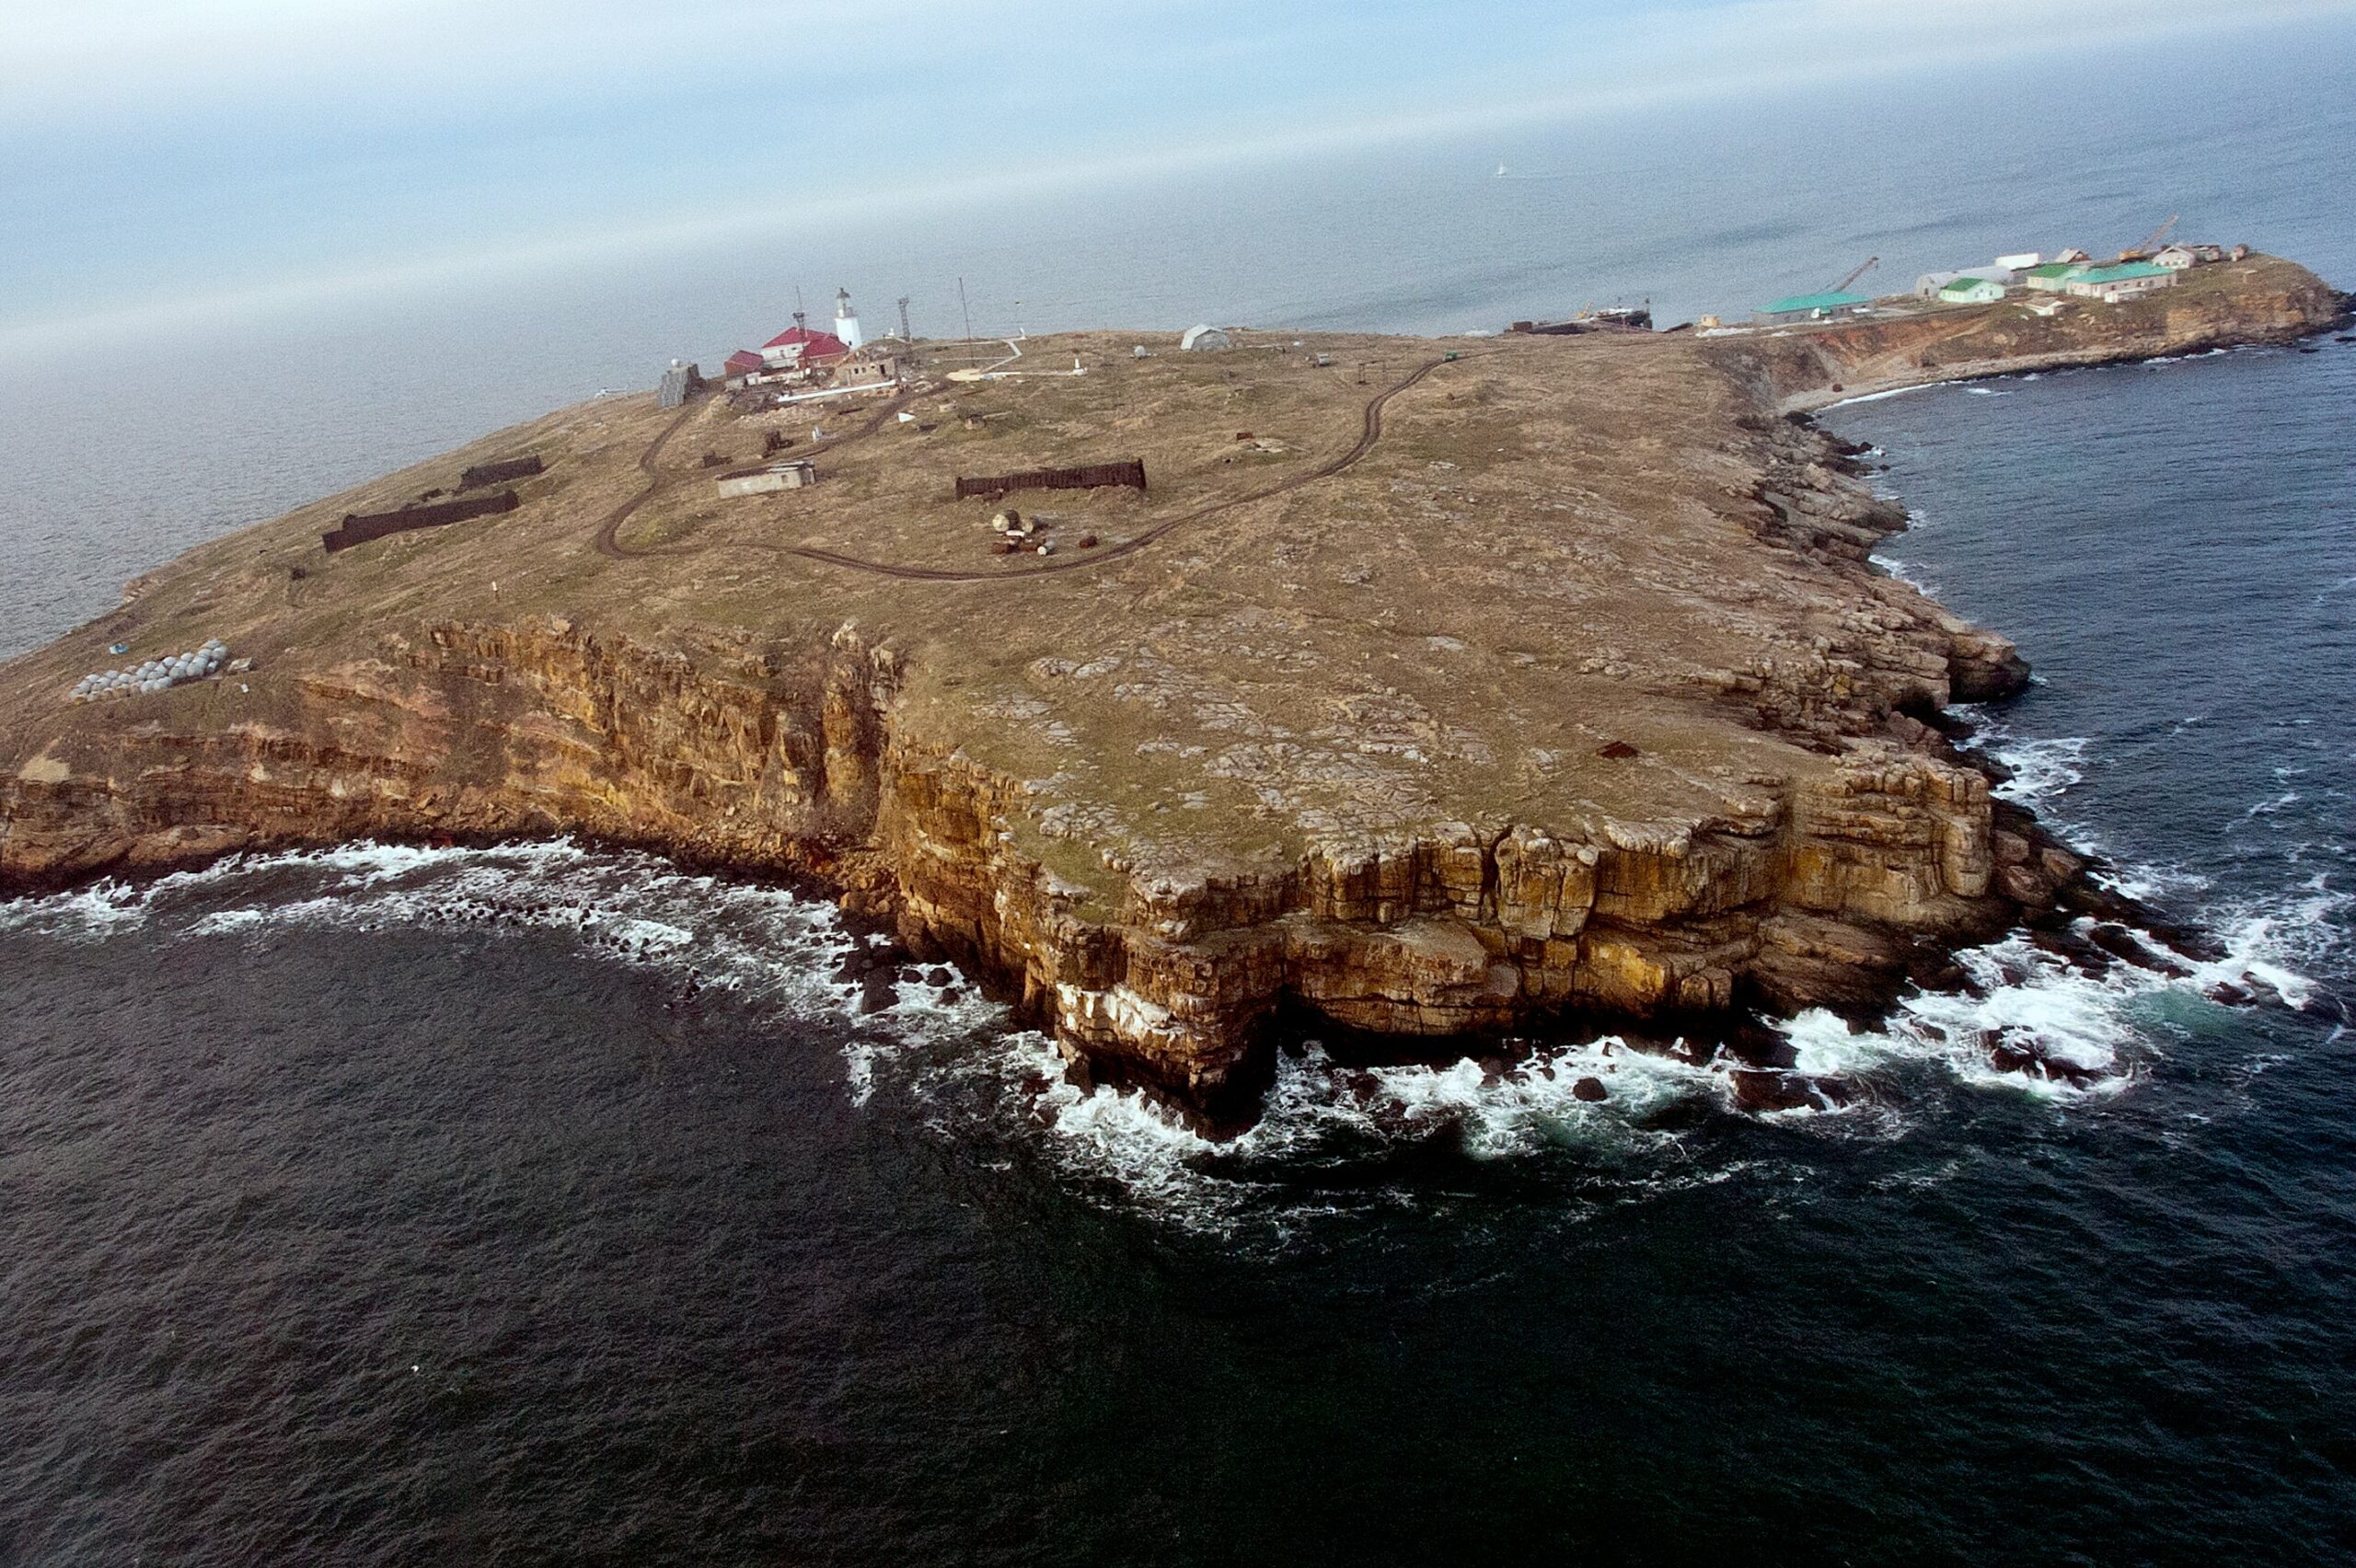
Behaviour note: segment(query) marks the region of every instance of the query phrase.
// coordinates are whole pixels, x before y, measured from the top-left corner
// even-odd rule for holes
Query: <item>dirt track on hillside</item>
[[[1364,409],[1360,436],[1347,451],[1311,470],[1257,491],[1217,502],[1151,525],[1134,537],[1063,560],[1000,570],[976,570],[917,567],[877,561],[817,548],[748,541],[750,546],[828,565],[900,580],[953,582],[989,582],[1038,577],[1087,569],[1138,552],[1179,528],[1239,507],[1265,501],[1341,473],[1364,458],[1381,438],[1385,405],[1440,367],[1485,356],[1461,354],[1428,361],[1369,400]],[[595,538],[598,552],[618,560],[690,552],[655,548],[633,549],[620,544],[618,531],[639,508],[676,480],[666,480],[655,466],[663,447],[686,422],[689,409],[663,430],[641,455],[638,466],[651,477],[650,485],[606,517]],[[884,405],[864,426],[839,440],[811,449],[813,456],[874,434],[916,394],[910,391]]]

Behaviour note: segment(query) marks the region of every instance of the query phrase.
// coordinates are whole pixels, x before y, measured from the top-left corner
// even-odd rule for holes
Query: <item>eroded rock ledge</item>
[[[943,588],[768,555],[780,529],[907,558],[972,543],[978,524],[936,494],[967,453],[917,443],[839,451],[815,498],[724,514],[704,504],[688,464],[649,504],[660,553],[608,561],[587,545],[659,425],[651,409],[578,409],[354,493],[375,501],[481,456],[527,445],[553,455],[549,480],[510,521],[361,547],[325,566],[306,541],[345,497],[191,553],[108,617],[0,671],[0,885],[21,890],[248,849],[348,840],[580,833],[743,870],[817,877],[923,952],[959,956],[1018,992],[1075,1054],[1197,1096],[1227,1083],[1280,1006],[1365,1031],[1430,1038],[1519,1029],[1554,1014],[1646,1017],[1877,1007],[1909,977],[1936,978],[1949,951],[2085,894],[2080,860],[1991,801],[1988,778],[1949,744],[1944,709],[2017,690],[2027,667],[2004,638],[1959,621],[1866,559],[1904,513],[1873,495],[1840,444],[1778,409],[1852,365],[1902,353],[1845,332],[1842,343],[1537,342],[1446,368],[1392,405],[1384,443],[1348,472],[1232,505],[1220,523],[1086,572]],[[990,455],[1064,455],[1138,409],[1149,409],[1163,505],[1240,491],[1225,429],[1243,417],[1311,456],[1342,442],[1361,393],[1278,355],[1246,364],[1138,365],[1126,386],[985,387],[939,398],[1011,417],[956,425]],[[229,680],[86,708],[59,700],[111,639],[167,639],[199,628],[255,658]],[[2293,280],[2272,294],[2253,337],[2324,325],[2339,302]],[[1126,496],[1086,514],[1112,540],[1157,520]],[[2135,324],[2136,352],[2177,347],[2166,317]],[[699,414],[698,444],[744,439],[718,408]],[[1075,340],[1112,372],[1130,340]]]

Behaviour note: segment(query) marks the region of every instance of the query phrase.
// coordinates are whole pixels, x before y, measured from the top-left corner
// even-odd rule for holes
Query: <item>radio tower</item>
[[[904,342],[912,341],[908,313],[909,296],[898,296],[897,305],[900,326],[900,335]]]

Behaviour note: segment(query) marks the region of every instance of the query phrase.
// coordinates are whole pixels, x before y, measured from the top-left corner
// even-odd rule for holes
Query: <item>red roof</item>
[[[730,355],[725,362],[725,369],[732,374],[747,373],[764,368],[766,362],[761,353],[749,350],[739,350]]]
[[[801,345],[803,360],[813,361],[841,356],[849,352],[849,347],[841,339],[828,333],[795,326],[780,334],[762,345],[766,351]]]

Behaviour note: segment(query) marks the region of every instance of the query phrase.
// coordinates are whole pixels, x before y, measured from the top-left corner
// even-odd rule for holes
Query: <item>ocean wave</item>
[[[1932,579],[1921,573],[1919,569],[1895,558],[1876,554],[1869,558],[1872,563],[1878,567],[1893,579],[1909,586],[1928,598],[1936,599],[1939,595],[1939,588]]]
[[[2204,964],[2164,955],[2090,972],[2021,934],[1958,957],[1972,984],[1965,992],[1911,995],[1882,1028],[1857,1032],[1826,1012],[1806,1013],[1779,1026],[1791,1049],[1784,1080],[1807,1091],[1748,1112],[1738,1076],[1754,1069],[1724,1049],[1634,1044],[1619,1034],[1579,1043],[1504,1042],[1491,1057],[1355,1066],[1308,1042],[1281,1054],[1256,1120],[1234,1136],[1215,1136],[1161,1095],[1077,1077],[1048,1037],[1024,1028],[951,964],[905,964],[876,991],[847,977],[862,948],[882,959],[889,943],[849,930],[832,905],[781,890],[685,873],[653,857],[557,842],[435,850],[364,843],[334,850],[246,857],[144,883],[109,883],[0,907],[1,928],[80,941],[130,933],[137,940],[267,942],[284,928],[543,930],[569,935],[605,959],[659,968],[685,984],[839,1029],[844,1092],[851,1105],[905,1114],[964,1145],[1045,1159],[1094,1198],[1210,1232],[1257,1227],[1288,1237],[1318,1216],[1422,1202],[1415,1184],[1384,1174],[1403,1152],[1431,1147],[1479,1166],[1570,1159],[1581,1180],[1625,1194],[1687,1166],[1692,1118],[1664,1114],[1689,1103],[1854,1137],[1896,1136],[1911,1112],[1878,1084],[1907,1065],[1933,1064],[1958,1084],[2068,1100],[2119,1092],[2163,1055],[2170,1026],[2223,986],[2304,1008],[2319,994],[2309,969],[2330,959],[2353,902],[2320,872],[2288,903],[2240,910],[2220,924],[2225,955]]]
[[[1214,1136],[1161,1096],[1144,1089],[1076,1080],[1050,1040],[1036,1032],[1017,1031],[958,1042],[955,1049],[877,1048],[861,1056],[870,1076],[851,1090],[860,1104],[892,1079],[923,1118],[953,1137],[976,1137],[1044,1159],[1080,1191],[1117,1208],[1149,1213],[1197,1233],[1230,1235],[1253,1228],[1288,1240],[1321,1219],[1417,1203],[1412,1188],[1383,1178],[1392,1160],[1406,1150],[1435,1146],[1478,1163],[1515,1160],[1568,1148],[1587,1156],[1635,1155],[1640,1162],[1610,1184],[1624,1196],[1649,1189],[1667,1169],[1686,1175],[1674,1151],[1687,1135],[1646,1124],[1662,1108],[1697,1095],[1729,1101],[1726,1069],[1631,1048],[1617,1039],[1535,1052],[1502,1071],[1475,1061],[1359,1067],[1338,1062],[1313,1040],[1282,1052],[1255,1121],[1231,1136]]]
[[[235,856],[202,869],[141,882],[105,881],[80,891],[0,905],[0,928],[66,940],[98,940],[138,933],[147,938],[267,940],[274,930],[298,928],[358,931],[458,926],[567,932],[610,958],[668,968],[698,987],[733,990],[777,1003],[839,1014],[857,1005],[859,989],[835,977],[852,941],[832,908],[788,891],[684,872],[650,854],[590,849],[570,839],[477,847],[426,847],[363,841],[329,849]]]
[[[25,932],[48,935],[65,940],[96,940],[144,925],[148,911],[136,891],[115,883],[102,882],[64,894],[0,901],[0,932]]]
[[[2089,737],[2018,737],[2004,728],[2000,721],[1981,719],[1975,746],[2007,768],[2012,777],[1991,791],[1996,798],[2031,808],[2059,798],[2085,780],[2092,741]]]
[[[1848,397],[1824,406],[1820,412],[1829,413],[1848,407],[1873,403],[1915,393],[1964,385],[1961,381],[1950,379],[1916,384],[1877,392]]]

